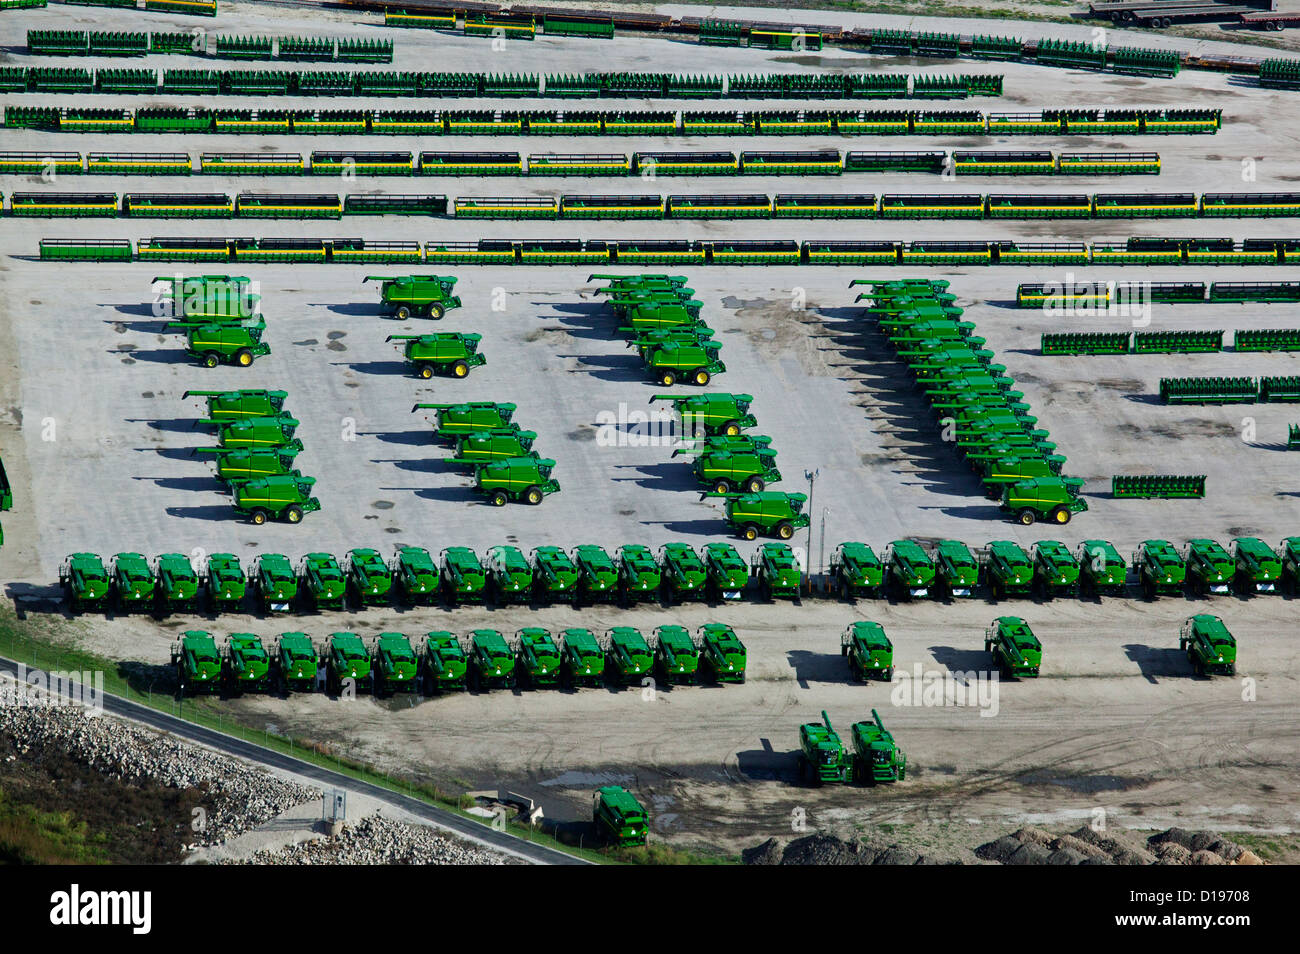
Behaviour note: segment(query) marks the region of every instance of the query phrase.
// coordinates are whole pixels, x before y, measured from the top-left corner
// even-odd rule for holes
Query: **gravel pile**
[[[259,865],[401,865],[480,865],[513,863],[513,858],[447,836],[427,826],[396,822],[375,813],[348,827],[337,838],[312,840],[276,849],[256,852],[243,863]]]
[[[744,864],[765,865],[894,865],[940,864],[944,862],[920,854],[913,850],[895,845],[881,845],[856,840],[846,841],[829,834],[815,834],[791,841],[783,847],[775,838],[741,853]]]
[[[169,787],[181,789],[197,788],[205,792],[201,805],[206,812],[202,827],[194,832],[194,845],[211,845],[255,827],[297,805],[322,797],[319,790],[285,781],[260,769],[191,745],[164,734],[104,715],[89,717],[81,707],[33,707],[0,705],[0,735],[7,736],[22,755],[57,751],[109,777],[129,782],[148,779]]]

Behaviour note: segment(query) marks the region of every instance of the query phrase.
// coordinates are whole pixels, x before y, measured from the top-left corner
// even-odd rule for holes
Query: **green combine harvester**
[[[1186,579],[1186,564],[1177,550],[1169,541],[1158,539],[1142,541],[1132,561],[1137,571],[1139,582],[1146,598],[1151,601],[1161,594],[1180,595]]]
[[[841,654],[847,659],[851,675],[855,681],[864,682],[873,679],[890,681],[894,672],[893,647],[882,626],[878,623],[867,621],[856,621],[847,627],[841,637]]]
[[[1277,554],[1263,541],[1254,537],[1238,537],[1233,540],[1233,556],[1236,568],[1234,581],[1237,592],[1244,595],[1276,592],[1283,575],[1283,565]]]
[[[228,638],[223,656],[223,678],[228,691],[234,696],[247,692],[270,692],[272,685],[270,659],[259,637],[250,633],[235,633]]]
[[[512,545],[497,545],[488,552],[485,564],[489,597],[495,605],[502,606],[514,603],[527,603],[532,599],[533,572],[522,551]]]
[[[467,434],[458,438],[453,456],[449,462],[459,467],[475,468],[480,464],[498,460],[541,456],[531,448],[537,436],[536,432],[520,430],[515,424],[505,428],[496,428]]]
[[[332,695],[339,695],[345,686],[350,684],[357,692],[372,687],[372,659],[364,643],[357,634],[350,632],[336,632],[329,635],[325,657],[327,690]]]
[[[655,671],[660,681],[665,685],[684,684],[689,685],[697,682],[700,659],[700,650],[686,628],[678,625],[666,625],[656,628],[652,639],[648,641],[654,651],[655,661]]]
[[[716,541],[705,545],[702,550],[702,558],[706,572],[706,593],[708,598],[716,602],[740,600],[749,580],[748,566],[732,544],[726,542]]]
[[[923,547],[913,541],[904,539],[894,541],[886,548],[883,559],[885,565],[884,584],[885,592],[900,600],[906,600],[932,597],[935,584],[936,572],[935,564]]]
[[[326,609],[339,610],[344,608],[347,589],[347,581],[337,559],[331,554],[323,552],[313,552],[305,555],[299,564],[298,577],[299,589],[315,611]]]
[[[486,356],[477,352],[482,336],[476,333],[463,334],[447,332],[421,335],[389,335],[385,342],[403,341],[403,355],[415,376],[425,380],[431,379],[436,374],[462,379],[468,376],[472,368],[483,366],[487,363]]]
[[[462,300],[452,293],[457,281],[455,277],[427,275],[412,275],[398,277],[368,276],[363,279],[363,284],[372,280],[380,283],[381,308],[384,314],[402,321],[415,317],[424,317],[436,320],[441,319],[448,310],[461,307]]]
[[[1033,582],[1043,600],[1050,599],[1056,596],[1076,596],[1079,588],[1080,567],[1072,554],[1064,544],[1058,541],[1047,540],[1038,542],[1033,548]]]
[[[700,499],[722,496],[725,500],[724,519],[731,530],[745,540],[756,540],[760,535],[777,537],[782,540],[792,539],[796,530],[807,527],[811,518],[802,511],[808,497],[804,494],[769,491],[754,493],[736,493],[718,494],[714,492],[703,494]]]
[[[842,783],[850,780],[852,772],[851,759],[830,721],[824,709],[821,714],[822,721],[801,724],[799,732],[800,746],[798,761],[799,780],[819,786],[828,783]]]
[[[206,454],[216,456],[215,477],[227,485],[269,477],[300,477],[302,473],[293,466],[302,442],[295,440],[296,447],[289,446],[261,449],[250,447],[200,447],[193,450],[191,455]]]
[[[1300,589],[1300,537],[1289,537],[1281,540],[1277,551],[1277,555],[1282,566],[1282,585],[1290,595],[1294,596]]]
[[[1207,538],[1189,539],[1183,553],[1183,560],[1186,567],[1186,578],[1189,590],[1198,595],[1221,595],[1229,593],[1236,571],[1236,564],[1231,556],[1218,542]]]
[[[419,661],[407,637],[403,634],[395,632],[383,632],[375,640],[373,646],[373,686],[376,696],[382,697],[396,692],[415,693],[418,688]]]
[[[873,785],[905,780],[907,759],[905,753],[897,746],[891,733],[885,729],[877,711],[872,709],[872,719],[854,723],[850,730],[854,748],[853,759],[853,778],[855,782]]]
[[[724,435],[732,436],[739,435],[743,429],[756,426],[758,420],[748,411],[753,399],[751,395],[720,392],[711,394],[688,395],[659,394],[651,397],[649,402],[670,401],[679,417],[679,434],[682,440],[693,440],[709,436]]]
[[[563,650],[562,677],[564,684],[572,688],[601,685],[604,678],[604,654],[598,638],[589,629],[571,628],[561,632],[561,641]]]
[[[754,494],[763,491],[768,484],[779,482],[782,476],[775,463],[776,451],[766,447],[749,450],[716,450],[706,447],[696,454],[692,467],[697,481],[712,488],[714,493],[723,495],[737,491]]]
[[[861,598],[875,598],[883,595],[884,575],[884,565],[869,545],[858,542],[845,542],[838,545],[832,553],[829,572],[831,589],[839,599],[849,601]]]
[[[1205,614],[1198,614],[1187,619],[1180,630],[1179,649],[1185,653],[1197,676],[1218,675],[1234,676],[1237,649],[1235,640],[1220,617]]]
[[[283,411],[288,392],[281,390],[253,389],[238,389],[234,390],[186,390],[182,396],[183,401],[192,397],[206,398],[208,421],[226,421],[265,417],[278,417]]]
[[[803,581],[803,571],[793,550],[785,543],[764,543],[752,556],[750,575],[755,580],[761,601],[768,602],[777,599],[788,599],[800,604]]]
[[[145,556],[136,552],[124,552],[114,555],[111,583],[112,601],[117,612],[124,615],[135,609],[152,610],[155,597],[155,584],[154,575]]]
[[[1022,481],[1006,486],[1003,491],[1000,507],[1004,511],[1014,514],[1017,521],[1024,526],[1032,525],[1036,521],[1047,521],[1057,525],[1066,525],[1074,514],[1088,511],[1088,503],[1077,494],[1083,483],[1080,478],[1042,477]]]
[[[298,578],[288,557],[278,553],[268,553],[260,555],[250,574],[250,581],[258,604],[263,615],[291,612],[298,598]]]
[[[593,824],[600,839],[617,848],[645,846],[648,835],[648,822],[646,812],[639,802],[624,788],[610,785],[602,787],[595,793],[593,801]]]
[[[302,441],[293,437],[300,422],[285,410],[275,415],[234,419],[200,419],[197,423],[201,425],[215,425],[217,432],[217,442],[221,449],[277,450],[294,455],[303,449]],[[206,451],[199,449],[196,453]]]
[[[517,408],[516,404],[482,401],[455,403],[417,403],[412,408],[412,412],[419,410],[436,410],[435,439],[445,442],[450,442],[460,438],[489,431],[507,429],[510,425],[513,414]]]
[[[977,594],[980,572],[980,565],[978,559],[964,543],[954,540],[941,540],[935,545],[934,558],[936,569],[936,589],[949,600],[960,598],[974,598]]]
[[[731,627],[721,623],[712,622],[703,624],[697,631],[696,642],[700,648],[701,670],[717,683],[742,683],[746,682],[747,653],[746,648]]]
[[[390,605],[392,601],[392,571],[377,551],[366,548],[356,548],[348,552],[346,568],[346,585],[351,594],[354,605],[362,608],[375,605]]]
[[[625,604],[630,605],[645,599],[654,599],[660,594],[662,583],[662,576],[654,555],[649,548],[638,544],[626,544],[618,548],[616,558],[621,596]]]
[[[429,551],[421,547],[407,546],[399,548],[389,566],[394,589],[398,598],[410,606],[431,605],[437,600],[439,589],[438,569]]]
[[[1079,581],[1080,592],[1101,595],[1122,596],[1126,586],[1128,565],[1113,545],[1109,541],[1094,539],[1081,541],[1074,556],[1080,568]]]
[[[534,689],[559,686],[562,674],[561,651],[548,630],[536,627],[529,627],[517,631],[516,667],[527,686]]]
[[[432,631],[427,634],[421,661],[423,666],[425,691],[427,695],[436,692],[465,690],[467,683],[468,661],[462,646],[456,636],[447,631]]]
[[[1014,596],[1030,596],[1035,576],[1034,566],[1028,554],[1014,541],[991,541],[986,548],[984,571],[990,594],[995,601]]]
[[[606,635],[605,655],[606,659],[605,671],[617,684],[625,686],[640,681],[651,674],[655,666],[652,651],[640,631],[634,628],[625,626],[611,628]]]
[[[488,502],[495,506],[503,506],[509,501],[524,502],[531,505],[539,505],[546,496],[560,491],[562,485],[550,475],[556,464],[555,460],[530,456],[482,462],[476,465],[474,473],[474,491],[488,497]]]
[[[1037,677],[1040,671],[1042,651],[1041,643],[1024,620],[1017,617],[998,617],[990,625],[985,633],[984,649],[992,655],[993,663],[1005,677]]]
[[[311,494],[316,482],[315,478],[292,474],[284,476],[260,478],[234,484],[232,488],[232,505],[235,512],[246,517],[255,525],[262,525],[272,518],[292,524],[300,523],[306,513],[318,511],[322,508],[319,499]]]
[[[663,603],[667,605],[686,600],[702,600],[706,598],[707,571],[703,561],[690,545],[682,542],[672,542],[661,547],[658,558]]]
[[[283,693],[315,691],[317,685],[319,668],[318,654],[309,636],[301,632],[288,632],[280,635],[276,649],[276,678]]]
[[[571,557],[579,572],[578,591],[574,606],[615,601],[619,594],[619,578],[618,571],[612,559],[602,547],[592,544],[584,544],[576,547]]]
[[[157,610],[161,615],[176,611],[192,613],[198,611],[200,581],[188,557],[177,553],[164,553],[154,561],[154,589]]]
[[[558,601],[574,604],[578,596],[579,570],[567,553],[561,548],[553,546],[539,546],[532,551],[530,563],[532,572],[533,600],[542,606]]]
[[[238,557],[229,553],[218,553],[209,555],[204,573],[200,582],[206,594],[207,605],[210,612],[231,611],[239,610],[247,590],[247,579]]]
[[[172,648],[171,661],[176,673],[178,698],[183,698],[187,695],[202,694],[218,694],[221,690],[222,663],[216,644],[210,633],[203,631],[185,631]]]
[[[89,610],[99,609],[109,601],[112,586],[108,571],[100,557],[95,553],[81,552],[71,554],[60,567],[59,578],[69,609],[74,615]]]
[[[503,635],[498,631],[487,629],[477,629],[470,634],[469,677],[470,687],[477,692],[486,691],[496,687],[514,689],[516,683],[515,657]]]
[[[475,552],[471,548],[456,546],[442,550],[440,576],[440,583],[445,602],[452,607],[465,603],[483,603],[486,596],[486,575]]]

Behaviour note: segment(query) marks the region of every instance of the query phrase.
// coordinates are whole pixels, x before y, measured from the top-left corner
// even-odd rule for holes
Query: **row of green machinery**
[[[573,689],[606,685],[692,685],[704,680],[720,684],[745,682],[747,655],[745,646],[730,626],[713,622],[701,625],[693,635],[684,626],[663,625],[647,636],[633,627],[614,627],[601,636],[585,628],[569,628],[555,635],[541,627],[523,627],[512,638],[494,629],[476,629],[462,637],[446,631],[433,631],[417,641],[400,632],[384,632],[368,641],[353,632],[334,632],[319,644],[302,632],[281,633],[268,648],[255,633],[234,633],[219,647],[211,632],[196,630],[184,632],[171,652],[179,695],[256,692],[370,691],[379,697],[398,692],[430,695],[449,691],[565,687]]]
[[[1083,480],[1060,476],[1065,462],[1045,429],[1039,428],[1028,404],[1003,365],[994,362],[995,353],[983,347],[986,340],[975,335],[975,324],[962,319],[963,309],[957,306],[946,281],[917,279],[887,281],[855,280],[852,285],[865,285],[870,289],[857,297],[870,301],[864,315],[875,323],[909,368],[940,422],[950,422],[956,446],[982,480],[988,498],[999,500],[1001,509],[1026,526],[1043,519],[1062,526],[1074,515],[1087,510],[1087,503],[1079,495]]]
[[[265,389],[239,389],[235,390],[185,391],[181,399],[200,398],[206,401],[207,416],[197,423],[215,430],[215,446],[197,447],[192,453],[215,457],[215,475],[230,493],[234,511],[259,526],[273,519],[299,523],[305,514],[321,509],[320,501],[313,493],[316,479],[302,474],[294,465],[296,457],[303,449],[302,440],[294,435],[300,423],[285,407],[287,391]]]
[[[715,333],[701,317],[702,304],[680,276],[650,275],[597,275],[606,282],[595,293],[605,295],[618,323],[618,330],[626,335],[628,346],[636,349],[648,376],[665,387],[674,387],[679,381],[703,387],[716,375],[725,372],[726,367],[719,357],[721,342],[713,340]]]
[[[820,713],[823,721],[806,723],[800,726],[798,763],[800,780],[819,786],[829,782],[873,785],[901,781],[906,778],[907,757],[884,725],[877,711],[873,708],[871,719],[854,723],[850,730],[851,748],[845,745],[824,710]]]
[[[507,402],[473,401],[457,403],[416,403],[411,410],[431,410],[435,412],[434,441],[453,447],[452,465],[472,470],[475,490],[495,506],[502,506],[511,501],[539,505],[547,495],[560,491],[560,482],[551,476],[556,463],[553,459],[543,458],[531,448],[537,436],[536,432],[523,430],[513,417],[518,405]]]
[[[214,368],[223,363],[244,367],[250,367],[255,359],[271,353],[270,345],[262,339],[267,325],[260,308],[260,296],[251,292],[252,284],[246,276],[203,275],[199,276],[158,276],[152,282],[169,286],[160,295],[160,300],[167,303],[171,319],[164,327],[164,331],[185,334],[187,354],[206,368]]]
[[[453,292],[458,279],[452,276],[427,275],[406,275],[402,276],[367,276],[362,282],[379,282],[381,315],[403,321],[418,317],[439,320],[449,311],[462,307],[462,299]],[[437,332],[415,335],[391,335],[385,340],[401,342],[405,359],[417,377],[428,380],[436,374],[460,378],[467,377],[471,369],[486,364],[486,356],[478,351],[482,335],[475,333]]]

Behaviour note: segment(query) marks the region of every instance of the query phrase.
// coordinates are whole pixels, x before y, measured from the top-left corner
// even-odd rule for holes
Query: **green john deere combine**
[[[888,681],[892,679],[894,668],[892,643],[879,623],[858,620],[847,627],[841,637],[841,654],[847,658],[851,675],[855,681],[867,681],[873,679]]]
[[[702,557],[706,572],[706,592],[709,598],[715,601],[739,600],[742,596],[749,579],[748,567],[733,545],[727,542],[715,541],[705,545],[702,550]]]
[[[701,670],[716,683],[744,683],[746,679],[747,657],[746,648],[731,627],[721,623],[711,622],[702,625],[697,632],[696,640],[700,648]]]
[[[653,654],[642,634],[635,628],[623,626],[610,629],[606,635],[605,670],[615,682],[624,686],[641,681],[652,673],[654,666]]]
[[[91,609],[97,609],[106,604],[110,595],[111,583],[107,568],[97,554],[82,552],[71,554],[60,567],[59,580],[71,612],[75,614]]]
[[[1019,678],[1039,676],[1042,652],[1041,644],[1025,621],[1017,617],[998,617],[990,625],[985,633],[984,649],[992,655],[993,662],[1004,676]]]
[[[906,754],[897,746],[891,733],[885,729],[877,711],[872,709],[872,719],[854,723],[851,729],[854,750],[852,771],[854,781],[871,785],[906,780]]]
[[[275,660],[276,679],[282,691],[286,693],[297,691],[310,692],[316,690],[319,668],[318,654],[309,636],[301,632],[288,632],[280,635],[277,644]]]
[[[172,647],[171,660],[175,670],[177,682],[177,694],[181,698],[189,694],[215,694],[221,691],[222,663],[216,644],[210,633],[203,631],[185,631]]]
[[[593,824],[601,840],[616,847],[645,846],[648,834],[648,822],[646,812],[639,802],[621,786],[604,786],[595,793],[593,803]]]
[[[799,780],[819,786],[828,782],[837,783],[847,782],[851,776],[851,760],[824,709],[821,714],[822,721],[801,724],[799,732],[800,748],[798,759]]]
[[[456,691],[465,690],[467,681],[468,661],[460,642],[454,634],[446,631],[431,631],[426,636],[422,658],[424,689],[427,694],[451,690]]]
[[[559,686],[562,674],[561,651],[548,630],[537,627],[529,627],[517,631],[516,666],[527,686],[534,689]]]
[[[590,630],[578,628],[569,628],[560,633],[563,650],[562,671],[563,682],[570,687],[597,686],[604,680],[604,654],[598,639]]]
[[[267,553],[260,555],[249,576],[256,600],[263,614],[291,612],[298,598],[298,587],[297,576],[288,557],[278,553]]]
[[[428,549],[414,546],[406,546],[399,549],[390,564],[390,571],[397,597],[409,605],[432,605],[437,599],[439,588],[438,569]]]
[[[383,632],[375,640],[373,646],[373,686],[376,696],[385,696],[395,692],[416,693],[418,686],[418,659],[407,637],[403,634],[395,632]]]
[[[270,659],[259,637],[250,633],[235,633],[228,638],[223,656],[223,678],[228,691],[236,696],[245,692],[269,692],[272,687]]]
[[[686,628],[678,625],[666,625],[656,628],[653,639],[649,640],[655,655],[655,671],[660,681],[665,685],[682,684],[693,684],[697,681],[701,651]]]
[[[838,545],[832,553],[829,572],[831,590],[842,600],[855,600],[861,598],[873,598],[883,595],[884,575],[884,566],[870,546],[859,542],[845,542]]]
[[[1186,655],[1197,675],[1234,675],[1237,649],[1235,640],[1220,617],[1205,614],[1198,614],[1186,620],[1180,630],[1179,647]]]

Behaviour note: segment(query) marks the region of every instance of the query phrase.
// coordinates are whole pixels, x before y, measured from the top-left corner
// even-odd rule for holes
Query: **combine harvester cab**
[[[446,603],[452,607],[465,603],[483,603],[486,595],[486,575],[476,553],[470,547],[446,547],[441,554],[440,582]]]
[[[461,299],[452,293],[457,280],[453,277],[428,275],[424,276],[411,275],[398,277],[368,276],[363,279],[363,284],[372,280],[380,283],[381,310],[384,315],[404,321],[417,316],[436,320],[442,318],[446,311],[461,307]]]
[[[703,562],[690,544],[675,542],[661,546],[658,559],[661,582],[662,599],[667,606],[687,599],[702,600],[706,598],[707,573]]]
[[[828,782],[842,783],[850,780],[852,768],[850,759],[825,710],[821,713],[822,721],[802,724],[799,731],[800,747],[798,759],[799,779],[818,787]]]
[[[339,695],[346,685],[351,685],[353,691],[363,691],[373,686],[372,659],[361,638],[353,632],[336,632],[329,635],[326,653],[327,692],[332,695]]]
[[[471,689],[478,692],[499,688],[514,689],[516,682],[515,657],[503,635],[499,631],[487,629],[477,629],[470,634],[469,679]]]
[[[1241,594],[1270,593],[1277,590],[1283,576],[1283,565],[1277,554],[1260,539],[1253,537],[1238,537],[1233,540],[1233,553],[1236,569],[1234,581],[1237,592]]]
[[[395,692],[414,693],[418,690],[419,661],[408,639],[404,634],[395,632],[383,632],[375,640],[372,647],[374,692],[377,697],[387,696]]]
[[[333,555],[325,552],[312,552],[303,556],[298,569],[298,586],[315,611],[319,612],[323,609],[343,610],[347,588],[346,578],[338,561]]]
[[[744,683],[746,679],[747,659],[746,648],[731,627],[721,623],[706,623],[697,630],[696,639],[701,655],[701,668],[716,683]]]
[[[250,572],[250,582],[263,615],[291,612],[298,598],[298,585],[297,576],[288,557],[278,553],[261,554]]]
[[[548,605],[556,601],[574,604],[578,597],[579,571],[564,549],[553,546],[540,546],[532,551],[530,563],[532,572],[533,600],[540,605]]]
[[[421,659],[424,677],[424,689],[427,694],[446,691],[464,691],[467,685],[468,661],[463,648],[455,635],[446,631],[432,631],[427,634]]]
[[[756,426],[758,420],[748,411],[753,399],[751,395],[720,392],[700,395],[681,395],[661,394],[652,396],[649,402],[670,401],[679,417],[679,434],[683,440],[717,435],[736,436],[745,428]]]
[[[280,635],[277,643],[275,659],[275,676],[280,689],[283,693],[316,691],[320,669],[318,653],[309,636],[301,632],[288,632]]]
[[[238,696],[244,692],[270,692],[272,685],[270,659],[259,637],[250,633],[235,633],[228,638],[223,655],[223,678],[227,691]]]
[[[373,605],[390,605],[392,601],[392,572],[379,553],[373,549],[357,548],[350,551],[347,556],[346,583],[355,605],[362,608]]]
[[[706,544],[702,551],[706,574],[706,593],[709,599],[718,602],[740,600],[749,580],[748,567],[732,544],[720,541]]]
[[[304,514],[320,510],[321,502],[310,493],[316,482],[315,478],[292,475],[261,478],[240,483],[232,486],[233,506],[237,513],[246,516],[254,525],[261,525],[274,518],[293,524],[301,522]]]
[[[1078,595],[1080,568],[1074,557],[1066,546],[1058,541],[1047,540],[1038,542],[1033,548],[1033,575],[1034,583],[1043,599],[1049,599],[1059,595],[1071,596]]]
[[[594,544],[586,544],[575,547],[571,557],[579,572],[578,595],[575,601],[575,607],[584,603],[611,602],[618,598],[619,588],[618,584],[619,578],[616,566],[604,549]]]
[[[934,558],[936,566],[936,588],[949,599],[964,598],[974,598],[977,594],[980,572],[979,560],[964,543],[954,540],[940,540],[935,547]]]
[[[1236,565],[1230,554],[1216,541],[1206,538],[1188,540],[1183,554],[1189,591],[1199,595],[1221,595],[1229,593],[1236,573]]]
[[[662,683],[666,685],[682,684],[691,685],[697,683],[700,661],[700,650],[686,628],[678,625],[667,625],[656,628],[653,637],[647,641],[654,653],[655,671]]]
[[[1014,596],[1025,597],[1031,593],[1034,579],[1034,567],[1029,555],[1014,541],[991,541],[986,548],[984,571],[992,599],[999,600]]]
[[[516,635],[516,667],[528,687],[533,689],[558,687],[562,673],[561,651],[548,630],[536,627],[528,627],[518,631]]]
[[[654,599],[659,595],[662,584],[662,578],[659,567],[651,550],[643,545],[635,544],[626,544],[617,549],[617,562],[620,590],[623,599],[626,604],[636,603],[644,599]]]
[[[562,679],[565,685],[571,688],[600,685],[604,678],[604,654],[601,648],[600,641],[590,630],[579,628],[569,628],[560,633],[563,653],[562,670]]]
[[[389,335],[385,342],[403,341],[403,355],[416,377],[427,380],[438,374],[462,379],[468,376],[472,368],[487,364],[486,356],[477,351],[482,335],[475,333],[464,334],[447,332],[421,335]]]
[[[1038,677],[1041,666],[1042,648],[1038,639],[1024,620],[1017,617],[997,617],[986,630],[984,645],[985,651],[991,654],[993,663],[1006,678]]]
[[[884,554],[885,572],[884,586],[886,594],[892,595],[895,599],[904,600],[932,597],[935,586],[936,572],[935,564],[923,547],[912,540],[895,540],[889,544]]]
[[[881,624],[868,621],[856,621],[847,627],[841,637],[841,652],[847,659],[851,675],[855,681],[864,682],[873,679],[891,681],[894,670],[893,647]]]
[[[1137,571],[1139,582],[1146,598],[1151,601],[1159,595],[1181,595],[1186,578],[1186,563],[1175,547],[1168,540],[1152,539],[1143,542],[1131,560]]]
[[[884,595],[884,565],[869,545],[859,542],[845,542],[838,545],[833,552],[830,561],[830,587],[840,600],[850,601],[862,598],[877,598]]]
[[[648,822],[645,809],[627,790],[619,786],[605,786],[596,791],[593,801],[593,824],[599,838],[605,843],[619,848],[645,846],[648,835]]]
[[[216,644],[211,634],[205,631],[185,631],[172,647],[171,661],[176,673],[178,698],[183,698],[187,695],[220,693],[221,687],[222,663]]]
[[[854,723],[851,729],[853,745],[853,778],[855,782],[873,785],[905,780],[907,759],[902,749],[897,746],[891,733],[885,729],[877,711],[872,709],[872,719]]]
[[[499,606],[515,603],[528,603],[532,597],[533,581],[532,570],[522,551],[512,545],[498,545],[488,552],[485,568],[490,599]]]
[[[617,685],[624,686],[640,682],[651,675],[654,665],[652,650],[639,630],[631,627],[622,626],[610,629],[605,636],[605,670]]]
[[[86,552],[72,553],[60,567],[59,580],[71,612],[75,615],[89,609],[97,609],[107,604],[111,590],[111,582],[108,571],[99,555]]]
[[[796,556],[789,546],[783,543],[765,543],[751,556],[751,576],[757,583],[760,597],[765,603],[777,599],[790,599],[798,605],[801,601],[801,592],[803,584],[803,571]]]
[[[1093,539],[1081,541],[1076,551],[1075,558],[1079,566],[1079,591],[1098,595],[1123,596],[1126,586],[1128,566],[1114,546],[1106,540]]]
[[[113,603],[118,613],[126,614],[135,609],[152,609],[155,597],[155,579],[148,562],[142,554],[134,552],[123,552],[115,555],[113,559],[111,590]]]
[[[1197,676],[1218,675],[1235,675],[1237,649],[1235,640],[1220,617],[1207,614],[1198,614],[1187,619],[1180,630],[1179,649],[1185,653]]]
[[[437,599],[439,590],[438,569],[429,551],[423,547],[408,546],[399,548],[390,564],[390,574],[398,597],[408,605],[432,605]]]
[[[242,603],[247,590],[247,580],[239,559],[236,555],[228,553],[215,553],[208,557],[206,569],[200,582],[205,591],[208,609],[212,612],[219,612],[223,610],[237,611]]]

